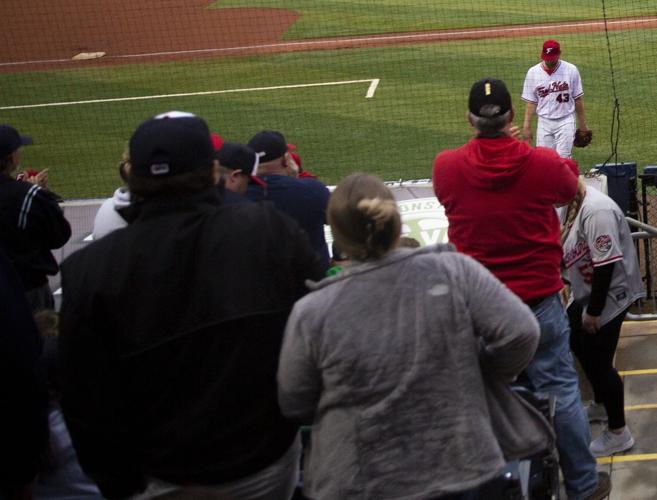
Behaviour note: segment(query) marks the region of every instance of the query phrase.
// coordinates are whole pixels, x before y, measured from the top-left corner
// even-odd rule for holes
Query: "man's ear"
[[[515,108],[516,107],[512,106],[510,112],[510,116],[509,123],[513,123],[513,122],[515,115]]]
[[[20,165],[21,159],[21,155],[20,148],[19,148],[12,152],[10,156],[11,162],[13,166],[13,169],[17,169]]]
[[[298,177],[299,173],[299,167],[294,159],[288,151],[284,157],[284,163],[285,169],[288,176],[293,177]]]
[[[230,176],[229,176],[231,180],[234,184],[239,182],[241,176],[243,175],[241,170],[239,170],[233,169],[235,170],[231,170]]]
[[[212,170],[213,184],[218,184],[221,177],[220,165],[218,160],[214,158],[212,165]]]
[[[131,165],[129,160],[125,160],[120,163],[119,168],[119,174],[121,178],[126,183],[130,175],[132,166]]]
[[[465,116],[467,121],[472,128],[474,128],[474,124],[473,122],[471,113],[468,111],[467,110]]]

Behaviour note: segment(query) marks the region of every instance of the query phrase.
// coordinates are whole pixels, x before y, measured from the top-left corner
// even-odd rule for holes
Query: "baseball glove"
[[[587,146],[591,143],[593,134],[592,130],[585,130],[577,129],[575,135],[573,144],[575,147],[582,148]]]

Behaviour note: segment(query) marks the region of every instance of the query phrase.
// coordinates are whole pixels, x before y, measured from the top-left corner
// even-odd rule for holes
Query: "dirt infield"
[[[52,0],[38,2],[38,8],[31,6],[24,0],[2,0],[2,18],[17,20],[3,27],[2,38],[5,42],[0,44],[0,70],[27,70],[95,65],[130,61],[129,56],[117,60],[117,56],[128,56],[132,54],[158,54],[170,52],[178,53],[142,57],[137,60],[167,60],[200,56],[203,50],[233,46],[246,46],[275,42],[299,16],[294,12],[281,9],[208,9],[209,0],[141,0],[137,3],[130,0]],[[107,58],[93,61],[71,61],[72,57],[81,52],[106,52]],[[183,51],[194,51],[186,55]]]
[[[299,16],[296,12],[280,9],[208,9],[209,0],[143,0],[137,4],[129,0],[51,0],[39,3],[38,8],[26,6],[25,0],[2,0],[4,18],[18,20],[2,28],[6,43],[0,44],[0,72],[53,69],[211,57],[316,50],[327,50],[456,40],[547,35],[604,31],[605,23],[600,20],[577,21],[536,25],[521,25],[420,32],[281,41],[280,37]],[[606,26],[609,30],[657,28],[657,17],[611,19]],[[85,61],[72,61],[72,57],[81,52],[105,52],[104,58]]]

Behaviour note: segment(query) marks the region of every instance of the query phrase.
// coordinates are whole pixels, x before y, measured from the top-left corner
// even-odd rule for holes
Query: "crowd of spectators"
[[[486,488],[510,460],[531,456],[556,444],[569,499],[603,499],[611,489],[609,476],[596,470],[588,423],[569,346],[569,323],[562,300],[562,237],[556,206],[572,204],[578,192],[577,165],[548,149],[532,147],[514,136],[512,100],[503,82],[487,78],[474,84],[469,95],[469,119],[475,135],[464,147],[440,153],[434,163],[432,184],[449,220],[449,243],[424,247],[404,236],[394,196],[378,178],[356,173],[342,180],[332,194],[320,180],[302,169],[300,156],[279,131],[259,131],[245,144],[227,141],[210,131],[204,120],[190,113],[170,112],[147,119],[136,128],[120,163],[121,186],[101,207],[94,222],[93,241],[61,263],[63,298],[60,313],[55,315],[47,277],[60,269],[50,250],[64,246],[72,232],[43,173],[18,181],[21,147],[33,142],[8,125],[0,126],[0,392],[3,402],[0,443],[0,499],[54,498],[287,500],[302,493],[310,499],[371,498],[468,500],[487,497]],[[625,302],[605,310],[605,297],[630,279],[610,268],[587,291],[575,286],[569,310],[573,329],[611,330],[602,362],[579,333],[573,346],[617,435],[627,432],[612,363],[620,325],[630,302],[641,296],[633,270]],[[621,223],[592,260],[592,268],[632,260]],[[556,396],[555,428],[512,390],[511,383]],[[330,257],[323,229],[328,222],[335,240]],[[582,201],[563,216],[572,224]],[[310,437],[302,444],[299,428],[310,425]],[[615,233],[625,246],[615,253]]]

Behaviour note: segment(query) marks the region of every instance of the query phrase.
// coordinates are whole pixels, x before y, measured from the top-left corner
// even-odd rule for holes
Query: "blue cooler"
[[[638,214],[637,187],[637,166],[636,162],[623,162],[621,163],[616,163],[598,164],[594,166],[596,170],[607,177],[607,193],[619,206],[625,215],[630,217],[637,218]]]

